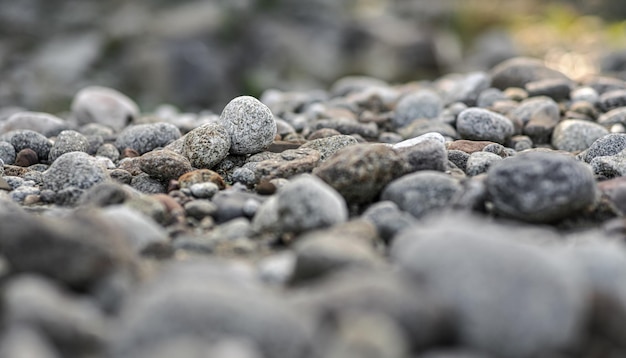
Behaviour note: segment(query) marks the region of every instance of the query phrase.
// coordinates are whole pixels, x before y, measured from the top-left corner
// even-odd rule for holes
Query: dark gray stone
[[[595,203],[597,193],[593,173],[587,165],[563,154],[544,152],[531,152],[520,154],[502,161],[491,167],[487,174],[487,188],[496,213],[531,222],[549,222],[561,219],[587,208]]]
[[[442,304],[453,312],[453,326],[458,338],[458,345],[500,357],[536,357],[576,347],[582,335],[586,314],[589,290],[574,264],[562,259],[544,248],[528,242],[543,237],[554,237],[549,230],[502,226],[472,217],[455,216],[441,218],[417,225],[404,231],[392,244],[392,258],[403,270],[425,284],[428,289],[440,299]]]
[[[465,139],[491,141],[503,144],[513,135],[514,131],[513,123],[507,118],[499,114],[485,109],[475,108],[469,108],[460,113],[456,122],[456,128],[460,136]]]
[[[130,183],[131,187],[142,193],[149,194],[167,193],[167,184],[157,179],[153,178],[147,173],[143,173],[133,177]]]
[[[415,218],[408,213],[404,212],[392,201],[381,201],[368,207],[361,217],[366,220],[371,222],[375,225],[379,235],[385,242],[389,243],[395,235],[416,222]]]
[[[450,150],[446,153],[448,153],[448,160],[455,165],[460,169],[465,172],[468,159],[469,159],[470,155],[464,151],[458,150]]]
[[[126,127],[116,138],[115,145],[121,152],[128,147],[138,152],[140,155],[160,147],[164,147],[182,136],[178,128],[172,124],[166,123],[154,123],[150,124],[141,124]]]
[[[522,57],[518,57],[506,60],[496,66],[491,70],[492,80],[492,86],[499,89],[504,90],[510,87],[524,88],[528,83],[547,79],[558,79],[567,80],[568,78],[560,72],[546,67],[542,60]]]
[[[543,96],[549,97],[556,101],[564,100],[569,98],[572,88],[572,84],[571,80],[562,78],[555,78],[551,79],[544,79],[527,83],[525,88],[530,97]]]
[[[602,111],[607,112],[617,108],[626,106],[626,90],[621,89],[619,90],[615,90],[611,91],[601,94],[598,102],[598,106]]]
[[[409,213],[418,218],[440,211],[450,206],[452,200],[461,190],[460,182],[449,175],[440,172],[428,171],[421,171],[414,173],[405,175],[393,181],[386,186],[381,195],[381,200],[389,200],[397,204],[400,209]]]
[[[0,141],[5,141],[10,143],[15,149],[16,153],[28,148],[36,152],[40,161],[46,161],[53,143],[43,135],[31,130],[17,130],[8,132],[0,136]]]
[[[405,164],[405,172],[408,173],[423,170],[445,171],[447,163],[447,155],[445,145],[440,140],[434,139],[426,139],[414,145],[398,148],[396,150],[403,160]]]
[[[605,126],[609,126],[615,124],[621,124],[626,125],[626,107],[620,107],[611,110],[599,116],[597,120],[598,123]]]
[[[620,152],[626,148],[626,134],[618,133],[612,133],[601,137],[594,141],[589,147],[585,153],[584,160],[589,164],[595,157],[606,156],[611,156],[616,154]]]
[[[51,164],[54,161],[63,154],[75,151],[83,152],[87,152],[89,147],[89,143],[86,137],[78,132],[71,130],[65,130],[59,133],[49,153],[48,160]]]

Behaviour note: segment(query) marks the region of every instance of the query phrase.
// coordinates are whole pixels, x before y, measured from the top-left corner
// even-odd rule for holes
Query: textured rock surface
[[[276,132],[276,123],[270,109],[255,98],[248,96],[241,96],[230,101],[223,110],[220,116],[220,121],[226,129],[230,136],[231,143],[230,152],[234,154],[253,154],[259,152],[267,147],[274,139]]]

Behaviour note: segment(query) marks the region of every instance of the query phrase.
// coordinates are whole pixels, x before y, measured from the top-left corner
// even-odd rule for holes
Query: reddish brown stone
[[[222,177],[217,173],[211,170],[207,169],[198,169],[184,174],[178,178],[180,188],[187,188],[196,183],[210,182],[214,183],[218,186],[220,190],[225,189],[226,185]]]
[[[35,164],[39,163],[39,161],[37,153],[33,150],[29,148],[24,148],[26,149],[23,149],[17,153],[15,161],[15,165],[22,167],[28,167]]]
[[[448,150],[459,150],[465,152],[469,154],[476,152],[482,151],[487,145],[494,144],[494,142],[488,141],[482,141],[460,140],[455,140],[457,141],[450,142],[446,144]]]

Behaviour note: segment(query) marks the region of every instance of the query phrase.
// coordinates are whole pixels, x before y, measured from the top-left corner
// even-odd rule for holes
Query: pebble
[[[430,171],[421,171],[414,173],[405,175],[391,182],[386,186],[381,195],[381,200],[388,200],[395,203],[400,209],[411,214],[416,218],[420,218],[429,214],[438,212],[450,206],[454,197],[460,193],[462,188],[460,182],[449,175],[440,172]]]
[[[455,139],[459,138],[459,135],[455,129],[451,124],[445,123],[441,120],[422,119],[418,119],[413,121],[408,125],[398,130],[402,138],[410,138],[420,136],[426,134],[430,132],[435,132],[440,134],[446,137]]]
[[[30,112],[18,112],[13,114],[5,120],[0,123],[0,133],[4,133],[15,130],[26,129],[37,132],[47,137],[53,136],[68,128],[68,123],[62,119],[51,114],[39,112]]]
[[[438,117],[443,109],[443,102],[440,96],[434,91],[427,89],[423,89],[408,94],[400,98],[395,108],[395,115],[393,116],[392,123],[395,128],[405,127],[415,120],[424,118],[429,119],[433,119]]]
[[[624,107],[619,107],[606,112],[599,116],[597,122],[602,125],[607,126],[615,124],[626,124],[626,106]]]
[[[83,152],[71,152],[62,155],[56,159],[49,168],[43,174],[44,189],[48,189],[56,191],[72,186],[82,189],[87,189],[98,183],[110,179],[106,169],[99,165],[96,159]]]
[[[507,98],[501,90],[496,88],[491,87],[481,91],[477,99],[476,103],[476,107],[485,108],[492,107],[495,102],[500,101],[507,99]]]
[[[108,126],[116,130],[120,130],[131,123],[133,120],[139,116],[139,109],[135,102],[120,92],[110,88],[94,86],[90,86],[82,89],[75,95],[71,105],[71,111],[76,120],[79,125],[83,125],[91,123],[96,123]]]
[[[111,205],[102,210],[101,215],[107,224],[117,228],[122,236],[127,242],[129,246],[134,252],[138,254],[152,245],[159,244],[164,244],[168,242],[168,237],[164,229],[149,217],[124,205]]]
[[[348,135],[343,135],[339,134],[333,136],[311,140],[299,147],[302,149],[306,148],[310,148],[316,150],[320,153],[320,159],[322,162],[329,158],[334,154],[341,149],[351,145],[358,144],[357,140],[353,137]]]
[[[300,233],[315,229],[324,228],[346,221],[348,217],[348,212],[346,202],[337,191],[316,177],[309,175],[301,175],[286,185],[278,192],[276,202],[276,207],[279,225],[283,232],[289,232]]]
[[[502,226],[472,217],[449,217],[434,219],[427,223],[421,223],[406,231],[392,243],[392,258],[404,270],[419,282],[427,282],[433,293],[442,299],[441,304],[455,313],[458,340],[462,346],[475,349],[495,357],[531,357],[572,347],[579,342],[587,307],[584,298],[589,292],[581,276],[572,264],[550,255],[549,250],[523,242],[535,236],[551,236],[549,232]]]
[[[626,175],[626,152],[624,150],[614,155],[606,156],[597,156],[592,159],[589,164],[590,164],[592,168],[594,173],[601,176],[605,178],[611,178],[620,177]]]
[[[442,136],[435,132],[436,135],[432,135],[426,134],[413,140],[413,145],[408,144],[408,141],[398,143],[392,146],[399,154],[402,158],[405,164],[405,172],[408,173],[423,170],[445,171],[447,164],[447,155],[446,150]]]
[[[228,155],[231,144],[231,137],[228,131],[223,125],[214,123],[209,123],[195,129],[185,135],[181,153],[188,158],[194,168],[201,168],[211,169]]]
[[[596,123],[582,120],[563,120],[556,126],[552,135],[552,146],[557,149],[572,152],[578,152],[588,148],[598,139],[610,133],[606,128]]]
[[[8,142],[4,141],[0,141],[0,160],[2,160],[4,164],[9,164],[9,165],[14,163],[16,156],[16,151],[14,147]]]
[[[469,159],[470,154],[464,151],[460,150],[451,149],[447,151],[447,157],[449,162],[450,162],[460,169],[464,172],[465,172],[468,159]]]
[[[117,162],[120,158],[120,153],[116,146],[114,144],[110,143],[105,143],[101,145],[100,145],[96,151],[94,155],[107,158],[115,162]]]
[[[318,166],[313,172],[317,176],[323,180],[336,190],[351,204],[361,204],[368,203],[377,198],[380,192],[389,182],[403,174],[405,169],[403,158],[394,149],[384,145],[359,144],[346,147],[339,151],[330,159]]]
[[[211,199],[219,190],[219,186],[212,182],[205,182],[201,183],[192,184],[189,189],[194,197],[201,199]]]
[[[167,192],[167,184],[162,181],[152,177],[146,173],[134,175],[130,183],[131,187],[145,194],[154,194],[163,193]]]
[[[556,101],[569,99],[572,88],[572,84],[569,79],[561,78],[553,78],[551,79],[544,79],[527,83],[526,82],[525,89],[530,97],[543,96],[549,97]]]
[[[481,152],[475,152],[471,154],[467,160],[466,165],[465,171],[468,176],[475,176],[484,173],[494,164],[502,160],[502,157],[496,154],[485,151]]]
[[[534,97],[522,101],[519,106],[509,113],[510,116],[521,123],[523,127],[523,133],[531,138],[534,143],[539,143],[543,144],[550,143],[551,134],[561,119],[560,110],[557,103],[553,100],[547,97]]]
[[[601,137],[594,141],[585,152],[584,157],[585,162],[590,163],[595,157],[606,156],[611,156],[616,154],[620,152],[626,148],[626,134],[616,133],[612,133]]]
[[[503,144],[514,134],[514,128],[513,124],[508,118],[494,112],[485,109],[475,108],[468,108],[459,114],[456,123],[456,128],[460,136],[464,139],[483,141],[491,141]]]
[[[156,150],[143,154],[139,159],[139,166],[141,170],[151,176],[151,177],[164,182],[169,182],[169,180],[177,179],[184,174],[193,170],[192,166],[187,158],[177,153],[167,150]]]
[[[29,148],[26,148],[19,151],[15,157],[15,165],[22,167],[29,167],[39,163],[39,159],[36,152]]]
[[[599,100],[599,94],[593,87],[582,86],[577,88],[573,89],[570,95],[572,101],[575,102],[581,101],[588,102],[594,104]]]
[[[181,137],[181,133],[177,127],[168,123],[155,123],[151,124],[142,124],[129,126],[125,128],[120,132],[115,141],[115,145],[121,152],[128,148],[136,151],[140,155],[144,154],[157,148],[163,147]]]
[[[208,200],[192,200],[184,205],[185,212],[191,217],[196,218],[194,219],[200,220],[206,217],[213,216],[217,213],[217,206]]]
[[[189,188],[195,184],[202,183],[207,183],[209,182],[217,185],[220,190],[225,189],[226,185],[223,178],[217,173],[211,170],[207,169],[197,169],[199,170],[194,170],[183,175],[178,179],[179,184],[181,188]]]
[[[492,166],[487,173],[487,189],[496,213],[528,222],[550,222],[563,219],[593,205],[597,196],[595,183],[592,172],[587,165],[565,155],[561,154],[538,152],[528,152],[506,159]]]
[[[387,243],[391,242],[395,235],[416,222],[415,218],[408,213],[401,210],[394,202],[383,200],[368,207],[366,211],[361,215],[362,219],[372,222],[375,226],[380,237]]]
[[[220,123],[223,125],[230,137],[230,152],[234,154],[252,154],[260,152],[269,146],[272,142],[276,134],[276,123],[270,109],[265,105],[253,97],[247,96],[240,96],[230,101],[225,107],[220,116]]]
[[[76,151],[83,152],[87,152],[89,147],[89,143],[86,137],[78,132],[71,130],[64,130],[58,134],[50,151],[48,156],[48,160],[51,164],[54,161],[63,154]]]
[[[566,76],[560,72],[546,67],[541,60],[523,57],[516,57],[504,61],[496,66],[491,71],[491,83],[493,87],[503,90],[512,87],[523,88],[529,83],[542,80],[552,79],[569,80]]]
[[[598,102],[598,107],[605,112],[608,112],[617,108],[624,107],[626,106],[626,90],[622,89],[618,89],[620,90],[615,90],[606,92],[600,95]]]
[[[24,149],[30,149],[37,153],[38,159],[41,161],[46,161],[53,143],[47,138],[41,134],[38,133],[31,130],[14,130],[16,131],[11,131],[4,134],[0,135],[0,141],[5,141],[10,143],[14,148],[16,152],[18,152]]]
[[[264,181],[280,178],[286,179],[299,174],[305,173],[309,173],[319,165],[321,156],[320,151],[310,148],[298,148],[300,149],[289,150],[273,155],[273,152],[267,159],[257,162],[253,162],[254,156],[249,158],[248,163],[254,171],[255,175],[255,180]]]

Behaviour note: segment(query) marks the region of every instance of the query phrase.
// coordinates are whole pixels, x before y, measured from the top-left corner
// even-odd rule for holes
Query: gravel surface
[[[490,70],[407,84],[390,84],[375,78],[343,77],[329,91],[286,92],[270,89],[259,98],[236,96],[220,113],[203,112],[192,116],[170,108],[143,114],[133,100],[111,88],[89,87],[77,93],[66,114],[20,112],[0,118],[0,300],[0,357],[88,357],[92,358],[203,357],[265,358],[276,357],[513,357],[626,357],[626,246],[626,179],[626,82],[603,76],[575,81],[531,58],[514,58]]]

